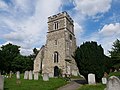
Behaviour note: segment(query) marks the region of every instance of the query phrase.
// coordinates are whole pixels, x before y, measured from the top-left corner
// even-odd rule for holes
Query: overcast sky
[[[117,39],[120,39],[120,0],[0,0],[0,46],[9,43],[15,44],[21,46],[21,52],[23,55],[27,55],[31,53],[33,48],[39,48],[46,43],[46,36],[48,28],[47,27],[47,19],[50,15],[51,16],[60,12],[67,11],[68,13],[74,21],[75,29],[75,33],[77,41],[78,46],[82,44],[83,42],[88,41],[95,41],[99,43],[97,44],[101,44],[105,51],[105,54],[108,55],[108,49],[109,51],[112,47],[113,42]]]

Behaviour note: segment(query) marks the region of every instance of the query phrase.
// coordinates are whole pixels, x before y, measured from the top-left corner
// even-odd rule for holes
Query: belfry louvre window
[[[53,56],[54,62],[54,63],[58,63],[58,61],[59,57],[58,59],[59,56],[57,51],[55,51]]]
[[[58,21],[56,22],[54,22],[54,29],[57,30],[58,28]]]

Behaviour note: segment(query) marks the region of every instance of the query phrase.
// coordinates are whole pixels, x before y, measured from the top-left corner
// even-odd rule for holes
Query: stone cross
[[[119,78],[115,76],[112,76],[108,79],[107,86],[106,90],[120,90],[120,79]]]
[[[20,79],[20,72],[18,70],[16,73],[16,78],[19,79]]]
[[[29,74],[29,80],[32,80],[33,78],[33,73],[30,69]]]
[[[4,90],[4,80],[3,76],[0,75],[0,90]]]
[[[96,75],[91,73],[89,74],[88,75],[88,84],[92,85],[90,84],[96,84],[95,76]]]
[[[25,71],[24,75],[24,79],[28,79],[29,73],[28,71]]]
[[[34,72],[34,80],[38,80],[39,73],[38,72]]]
[[[43,81],[49,81],[49,74],[48,73],[44,73],[43,76]]]

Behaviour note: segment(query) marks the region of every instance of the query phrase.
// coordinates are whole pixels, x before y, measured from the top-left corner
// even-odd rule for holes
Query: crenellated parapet
[[[59,13],[55,15],[48,17],[48,23],[57,19],[59,19],[65,17],[71,22],[73,23],[73,22],[72,18],[68,15],[68,13],[64,11],[64,12]]]

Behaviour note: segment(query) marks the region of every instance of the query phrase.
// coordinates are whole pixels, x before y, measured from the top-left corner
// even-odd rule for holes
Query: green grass
[[[60,78],[50,78],[50,80],[48,81],[43,81],[41,77],[40,78],[39,80],[24,80],[22,76],[22,79],[20,79],[20,84],[15,83],[17,82],[17,81],[15,77],[11,78],[5,79],[5,86],[4,90],[55,90],[61,86],[65,85],[66,84],[68,83],[64,80]]]
[[[104,89],[106,86],[102,84],[92,85],[90,85],[86,84],[88,85],[83,85],[77,90],[104,90]]]

